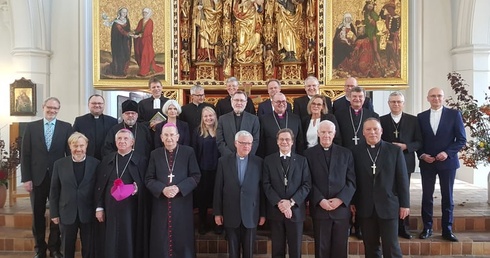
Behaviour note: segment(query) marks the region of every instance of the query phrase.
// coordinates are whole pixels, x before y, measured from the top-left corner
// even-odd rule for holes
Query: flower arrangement
[[[483,105],[479,105],[478,101],[468,94],[468,85],[459,73],[453,72],[448,74],[448,79],[455,94],[455,97],[449,97],[446,101],[449,107],[455,108],[461,112],[465,127],[469,129],[471,138],[467,142],[460,152],[460,156],[466,166],[475,168],[479,165],[490,165],[490,98],[485,92],[485,102]]]
[[[10,155],[5,149],[5,141],[0,139],[0,185],[4,185],[8,187],[8,182],[10,171],[17,168],[20,162],[20,155],[19,157],[20,152],[18,146],[20,146],[20,136],[15,142],[11,144],[10,149]]]

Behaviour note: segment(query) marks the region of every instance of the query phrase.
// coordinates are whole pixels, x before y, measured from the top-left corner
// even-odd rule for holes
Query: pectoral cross
[[[352,139],[355,143],[355,145],[358,145],[358,140],[359,140],[361,139],[356,136],[358,135],[355,135]]]
[[[393,132],[395,136],[395,138],[398,138],[399,132],[400,131],[396,130]]]
[[[176,176],[172,173],[171,172],[168,176],[169,180],[169,183],[172,183],[173,179],[173,177],[174,177]]]
[[[284,178],[284,185],[287,186],[288,182],[288,180],[285,176]]]
[[[376,164],[373,163],[372,167],[371,165],[373,175],[375,175],[376,171]]]

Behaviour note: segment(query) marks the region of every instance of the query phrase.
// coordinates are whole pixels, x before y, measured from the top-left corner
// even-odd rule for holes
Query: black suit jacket
[[[308,101],[309,103],[310,99],[307,95],[303,95],[305,96],[299,97],[294,99],[293,106],[293,113],[297,115],[301,118],[309,116],[307,109]],[[327,96],[323,96],[326,98],[328,113],[332,113],[332,103],[331,99]]]
[[[278,152],[265,157],[264,162],[262,176],[262,181],[265,195],[267,198],[266,206],[267,218],[273,220],[282,220],[285,218],[277,206],[278,202],[283,199],[294,199],[295,205],[291,208],[293,215],[290,221],[297,222],[305,221],[306,207],[306,200],[311,188],[311,181],[309,168],[306,158],[297,154],[292,153],[290,159],[290,164],[287,173],[287,187],[284,183],[284,172],[279,152]]]
[[[216,109],[217,115],[218,118],[223,115],[233,111],[233,109],[231,105],[231,95],[230,97],[229,95],[224,98],[219,100],[216,105]],[[247,103],[244,111],[254,115],[256,114],[255,108],[252,100],[249,96],[247,99]]]
[[[260,118],[262,116],[273,112],[272,103],[270,99],[268,99],[264,101],[260,103],[259,103],[258,107],[257,116]],[[292,112],[292,108],[290,103],[288,101],[287,106],[287,112]]]
[[[252,155],[248,155],[248,160],[247,169],[244,178],[243,184],[240,186],[237,169],[236,154],[234,153],[220,158],[218,162],[218,168],[216,174],[213,204],[213,215],[220,215],[224,217],[224,227],[238,228],[241,222],[247,228],[256,228],[259,221],[259,217],[265,217],[265,206],[261,183],[262,169],[262,158]]]
[[[54,162],[59,159],[64,157],[70,155],[70,150],[67,141],[69,137],[73,132],[72,126],[68,123],[60,120],[56,120],[56,124],[54,129],[50,151],[48,151],[46,146],[44,132],[44,120],[42,119],[27,124],[22,140],[21,157],[21,166],[22,182],[32,181],[34,186],[40,186],[45,177],[48,170],[48,176],[51,177]]]
[[[399,147],[384,141],[380,141],[380,149],[378,158],[376,163],[375,176],[372,172],[372,162],[367,151],[368,146],[365,143],[355,146],[352,151],[354,157],[357,186],[353,202],[356,207],[358,216],[362,218],[368,218],[372,216],[374,209],[380,219],[397,219],[399,216],[399,207],[410,208],[408,175],[405,162],[402,151]],[[372,158],[376,159],[374,155]]]
[[[241,124],[241,128],[236,128],[235,121],[234,112],[230,112],[218,118],[218,127],[216,133],[216,138],[220,154],[223,156],[236,152],[236,148],[234,144],[235,140],[235,135],[238,131],[243,130],[248,131],[253,137],[253,143],[251,153],[253,155],[255,154],[259,146],[260,126],[258,117],[247,112],[243,112]]]
[[[259,157],[265,157],[271,154],[279,151],[277,144],[276,134],[280,130],[276,122],[277,117],[275,113],[271,113],[265,115],[260,118],[260,139],[259,148],[257,152]],[[291,129],[294,133],[295,141],[292,151],[302,155],[304,148],[304,136],[303,132],[300,118],[296,115],[291,113],[285,112],[285,119],[287,119],[287,128]]]
[[[353,109],[349,108],[347,109],[343,109],[335,112],[335,116],[337,120],[339,126],[338,130],[340,130],[342,139],[342,145],[350,149],[355,146],[355,142],[351,139],[355,136],[354,130],[352,124],[350,112]],[[357,133],[358,141],[358,145],[364,143],[365,143],[365,139],[362,133],[363,131],[363,123],[366,119],[370,117],[379,118],[378,114],[370,110],[363,108],[362,120],[359,129]],[[358,128],[356,123],[355,129]],[[354,115],[352,115],[352,116],[354,120]]]
[[[100,141],[100,149],[96,151],[96,131],[95,122],[96,120],[92,114],[89,113],[82,116],[76,117],[73,126],[73,130],[81,133],[85,135],[89,140],[86,153],[88,156],[92,156],[100,159],[102,155],[98,156],[95,156],[95,153],[101,153],[102,145],[103,147],[105,137],[110,129],[117,124],[117,119],[111,116],[102,114],[98,119],[102,119],[103,129],[103,137]]]
[[[407,173],[414,173],[415,167],[416,151],[422,147],[422,136],[420,128],[418,122],[417,117],[403,112],[397,129],[390,114],[385,115],[380,117],[380,122],[383,129],[382,140],[392,143],[393,142],[398,142],[403,143],[407,145],[407,149],[403,151],[407,167]],[[399,133],[399,139],[397,140],[394,133],[396,129]]]
[[[329,113],[325,114],[322,114],[320,118],[320,122],[324,120],[328,120],[335,124],[336,132],[334,140],[334,144],[342,145],[342,140],[340,131],[339,126],[337,120],[333,114],[327,114]],[[304,147],[305,151],[308,147],[308,144],[307,133],[310,123],[311,119],[311,115],[309,115],[309,116],[302,119],[302,126],[304,141]]]
[[[345,96],[342,97],[337,99],[333,102],[332,113],[334,113],[334,114],[338,111],[344,109],[348,109],[350,106],[350,101],[347,100]],[[363,108],[365,108],[374,112],[374,108],[372,102],[372,101],[369,97],[365,97],[365,102],[364,100]]]
[[[54,164],[53,175],[52,175],[49,201],[50,199],[50,214],[51,218],[60,217],[60,223],[67,224],[74,224],[78,214],[81,223],[88,223],[94,220],[95,204],[94,199],[96,176],[96,169],[100,161],[90,156],[86,156],[85,165],[84,176],[80,184],[78,184],[74,173],[72,157],[68,156],[58,160]]]
[[[350,150],[339,145],[331,144],[331,151],[330,166],[327,166],[324,153],[325,152],[322,146],[319,144],[307,150],[304,153],[307,158],[310,170],[312,183],[312,189],[309,198],[310,215],[315,219],[348,219],[351,215],[349,206],[356,190],[356,177],[354,167],[354,161],[353,156]],[[344,202],[336,209],[332,211],[327,211],[320,207],[319,203],[324,199],[330,199],[332,198],[338,198]]]
[[[141,123],[148,127],[149,126],[149,122],[154,115],[158,112],[162,113],[162,108],[168,99],[167,97],[161,96],[160,99],[160,108],[158,109],[154,109],[153,106],[153,97],[151,97],[141,100],[138,104],[138,117],[137,122]]]

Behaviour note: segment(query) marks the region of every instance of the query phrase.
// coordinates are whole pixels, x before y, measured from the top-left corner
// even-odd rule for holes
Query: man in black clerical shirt
[[[88,100],[88,107],[90,112],[82,116],[77,117],[74,122],[73,129],[83,134],[88,138],[87,155],[92,156],[100,160],[103,158],[101,153],[105,138],[108,132],[113,126],[117,124],[117,119],[111,116],[103,114],[104,109],[105,105],[105,101],[103,97],[99,94],[95,94],[90,96]]]
[[[192,136],[195,129],[200,125],[201,121],[201,117],[202,109],[207,106],[211,107],[214,109],[216,108],[211,104],[204,102],[205,98],[205,93],[204,88],[200,85],[193,85],[190,90],[191,98],[191,102],[183,106],[182,107],[182,111],[180,115],[179,114],[179,119],[188,123],[190,135]]]
[[[157,112],[161,112],[163,106],[168,99],[162,95],[162,84],[160,80],[155,77],[150,77],[148,84],[149,90],[151,91],[152,97],[147,98],[142,100],[138,103],[137,112],[138,113],[137,122],[142,124],[146,126],[153,131],[155,127],[159,122],[154,121],[150,121]]]
[[[239,83],[238,79],[234,77],[231,77],[226,80],[226,89],[229,95],[224,98],[219,100],[216,105],[216,109],[217,115],[218,118],[223,115],[232,111],[233,109],[232,104],[233,106],[231,99],[234,94],[238,91]],[[247,101],[243,111],[245,111],[255,115],[256,114],[255,109],[253,102],[250,98],[247,98]]]

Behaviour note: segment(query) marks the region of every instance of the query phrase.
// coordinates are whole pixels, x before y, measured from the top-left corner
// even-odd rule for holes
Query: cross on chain
[[[396,130],[393,132],[395,136],[395,138],[398,138],[399,132],[400,131]]]
[[[372,167],[371,165],[373,176],[376,172],[376,167],[377,169],[376,164],[373,163]]]
[[[354,141],[355,145],[358,145],[358,140],[359,140],[361,139],[356,136],[358,135],[356,135],[351,139]]]
[[[172,172],[168,175],[169,181],[169,183],[172,183],[173,179],[174,176],[175,178],[175,176]]]

